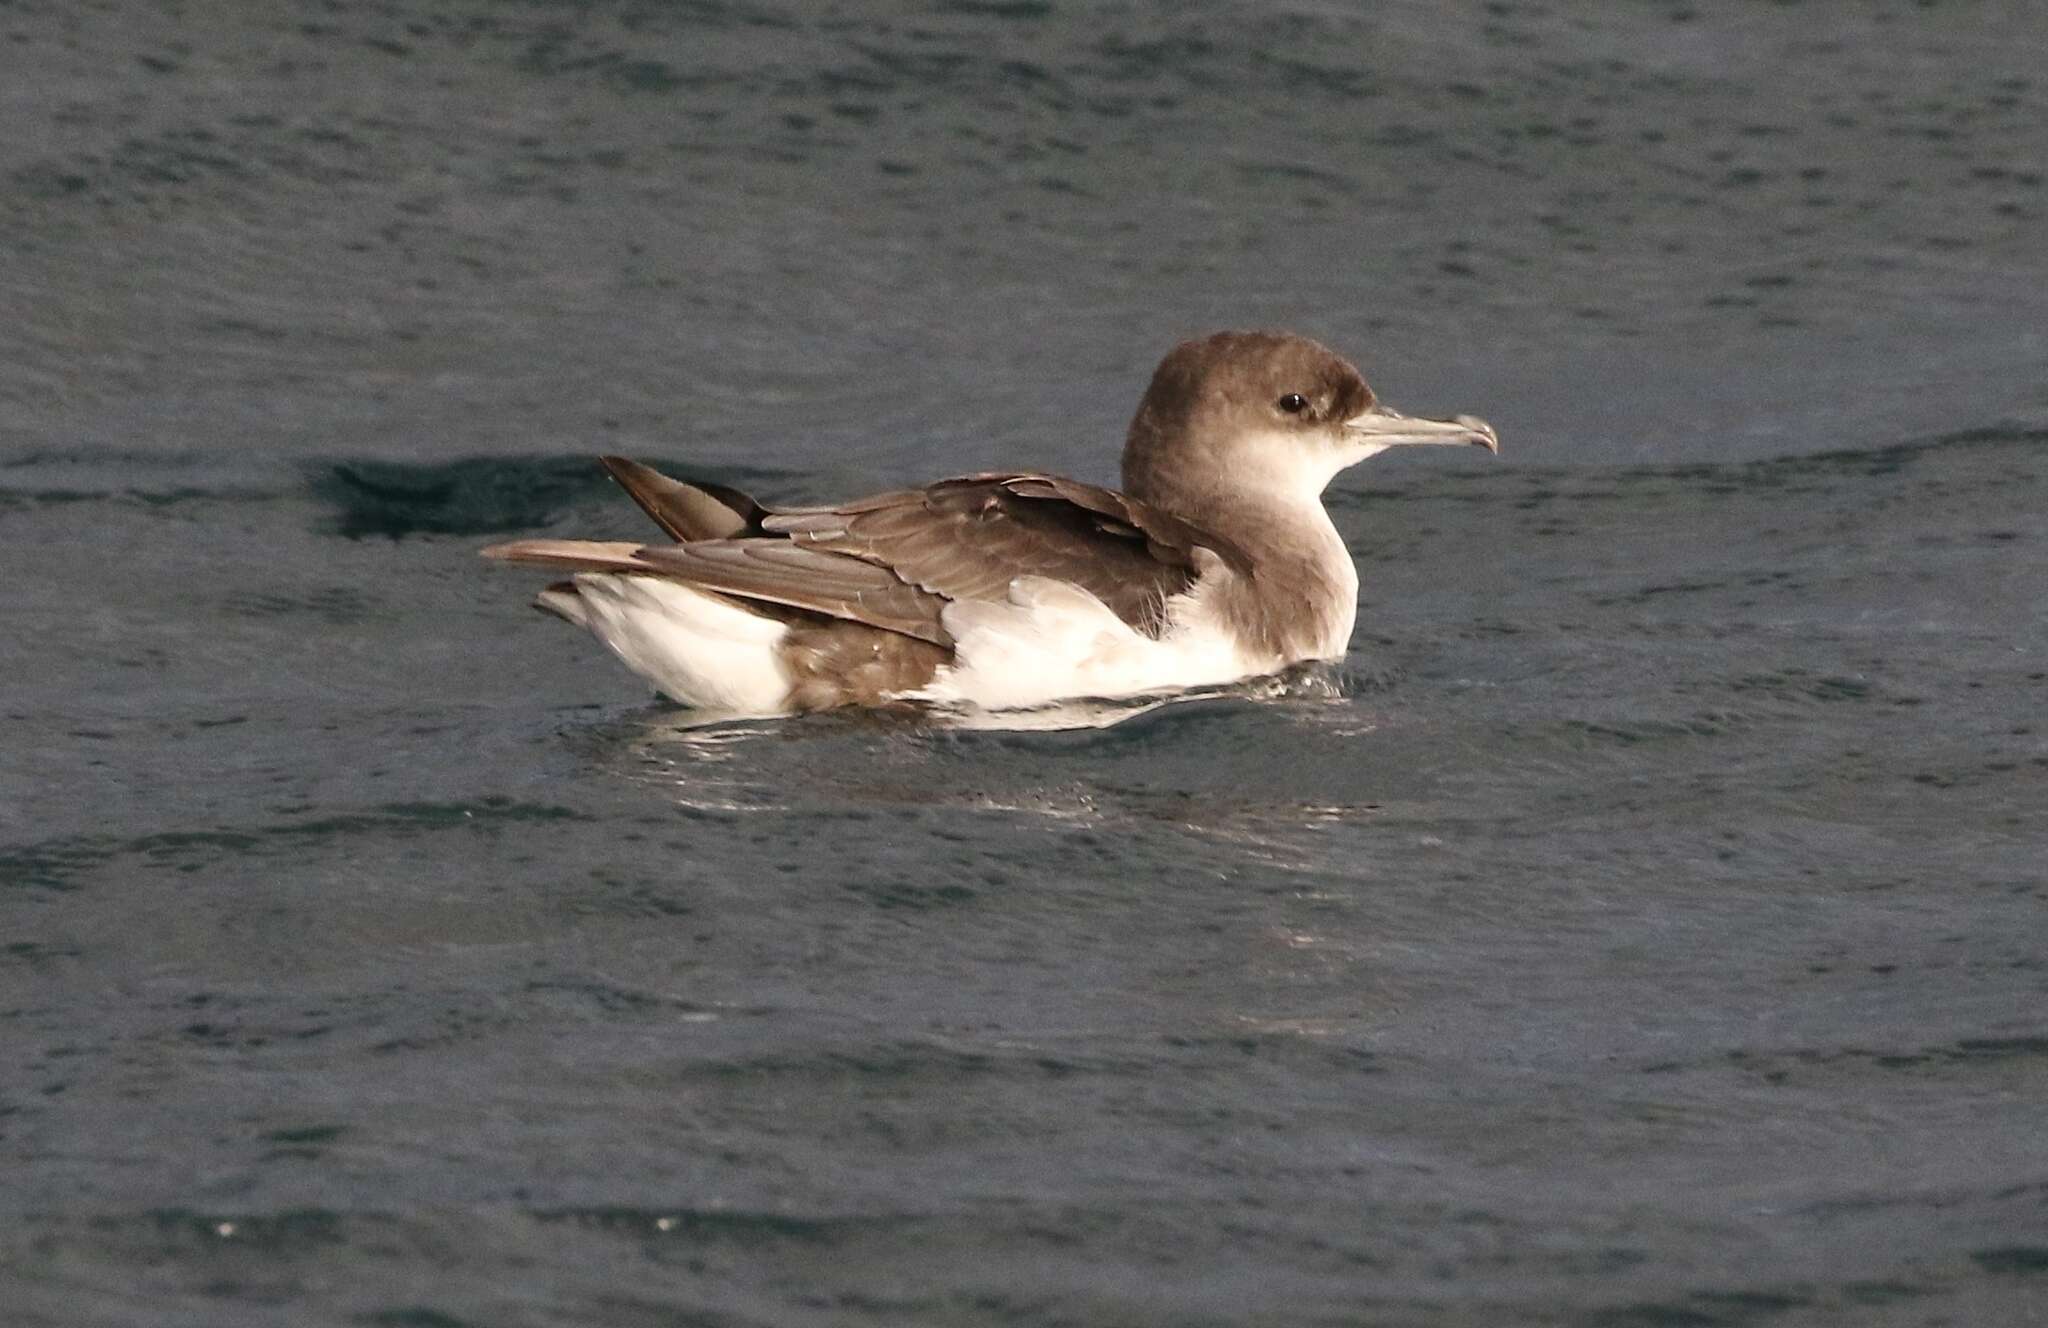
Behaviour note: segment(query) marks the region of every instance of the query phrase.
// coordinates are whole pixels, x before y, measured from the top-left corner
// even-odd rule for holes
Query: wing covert
[[[1001,600],[1016,576],[1042,576],[1082,586],[1133,627],[1155,637],[1164,625],[1166,599],[1187,589],[1200,572],[1198,549],[1213,549],[1225,562],[1247,570],[1250,564],[1237,549],[1178,519],[1115,492],[1052,475],[1036,473],[988,473],[943,480],[919,490],[894,491],[830,508],[808,508],[771,512],[761,522],[765,532],[785,535],[797,546],[853,557],[889,570],[904,582],[947,599]]]

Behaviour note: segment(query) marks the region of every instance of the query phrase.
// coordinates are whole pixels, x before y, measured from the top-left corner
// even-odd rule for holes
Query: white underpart
[[[549,603],[586,627],[628,666],[673,699],[695,707],[762,716],[786,713],[791,685],[777,648],[788,629],[777,622],[675,581],[661,578],[603,573],[577,574],[573,609],[562,592],[549,592]]]
[[[1346,653],[1355,623],[1359,583],[1357,565],[1342,537],[1319,502],[1315,506],[1316,538],[1325,545],[1322,560],[1329,567],[1342,606],[1314,657],[1325,659],[1340,659]]]
[[[1231,574],[1216,567],[1190,592],[1167,600],[1167,629],[1156,639],[1134,630],[1092,594],[1070,583],[1034,576],[1013,579],[1003,602],[957,601],[943,610],[942,621],[956,642],[954,663],[942,668],[926,687],[908,694],[910,699],[1004,709],[1036,706],[1067,698],[1120,696],[1221,683],[1273,671],[1286,662],[1267,652],[1249,650],[1215,618],[1208,602],[1220,578]]]

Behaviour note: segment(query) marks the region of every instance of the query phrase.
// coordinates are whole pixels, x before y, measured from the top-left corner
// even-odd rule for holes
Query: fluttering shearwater
[[[1282,332],[1223,332],[1175,346],[1158,367],[1126,435],[1120,492],[1041,472],[982,472],[830,506],[768,508],[725,485],[680,482],[620,456],[600,461],[674,544],[528,539],[486,548],[484,556],[572,571],[540,594],[536,605],[589,631],[667,696],[693,706],[758,716],[897,702],[958,703],[1003,710],[1080,697],[1114,697],[1230,682],[1344,654],[1356,615],[1357,570],[1319,497],[1336,473],[1396,444],[1472,444],[1498,452],[1497,433],[1481,418],[1413,419],[1384,408],[1354,366],[1317,342]]]

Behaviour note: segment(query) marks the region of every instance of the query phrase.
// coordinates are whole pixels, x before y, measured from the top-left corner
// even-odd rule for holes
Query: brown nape
[[[788,705],[795,711],[816,711],[848,705],[874,706],[885,703],[892,694],[918,689],[930,682],[938,667],[951,659],[951,651],[927,641],[854,622],[807,614],[788,618],[789,631],[776,649],[792,681]]]

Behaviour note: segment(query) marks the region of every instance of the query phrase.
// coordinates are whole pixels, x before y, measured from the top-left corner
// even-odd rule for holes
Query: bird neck
[[[1282,662],[1340,657],[1345,651],[1356,617],[1358,573],[1349,550],[1321,501],[1319,488],[1303,484],[1247,488],[1222,482],[1232,473],[1219,468],[1147,466],[1127,453],[1124,471],[1125,492],[1231,544],[1250,560],[1250,575],[1216,588],[1222,610],[1242,633],[1260,642]],[[1219,482],[1199,482],[1206,473]]]

